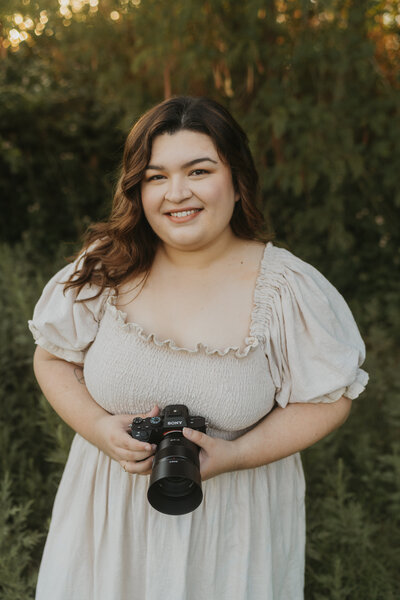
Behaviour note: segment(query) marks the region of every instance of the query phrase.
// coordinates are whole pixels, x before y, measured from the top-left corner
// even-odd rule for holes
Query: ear
[[[238,188],[237,182],[234,182],[234,195],[235,203],[239,201],[241,199],[240,192]]]

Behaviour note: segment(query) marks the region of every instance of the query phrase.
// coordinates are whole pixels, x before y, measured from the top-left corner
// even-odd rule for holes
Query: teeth
[[[198,212],[199,209],[192,209],[194,210],[175,212],[173,212],[169,213],[173,216],[178,217],[184,217],[196,213],[194,212]]]

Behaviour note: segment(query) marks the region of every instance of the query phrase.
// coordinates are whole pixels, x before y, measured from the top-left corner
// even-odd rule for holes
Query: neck
[[[157,258],[161,261],[166,261],[172,266],[178,269],[195,269],[199,270],[208,268],[212,265],[225,260],[234,252],[243,241],[236,237],[230,229],[225,236],[221,236],[215,241],[205,246],[194,248],[182,249],[161,243],[157,252]]]

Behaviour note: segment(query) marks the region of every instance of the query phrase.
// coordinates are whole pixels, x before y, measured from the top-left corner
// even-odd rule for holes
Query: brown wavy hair
[[[65,284],[64,291],[71,287],[77,287],[79,292],[87,282],[99,286],[98,297],[106,287],[118,291],[118,286],[127,279],[142,274],[146,278],[152,265],[159,240],[151,228],[143,212],[141,198],[141,183],[150,160],[153,140],[156,136],[166,133],[172,134],[182,130],[190,130],[208,135],[213,141],[220,157],[230,166],[234,187],[240,194],[240,200],[236,202],[230,224],[233,232],[239,238],[252,240],[267,241],[268,237],[264,232],[264,218],[257,206],[259,195],[258,176],[249,147],[246,134],[224,107],[215,101],[204,97],[177,96],[166,100],[149,110],[138,120],[129,133],[125,144],[121,169],[108,221],[92,224],[85,234],[83,248],[73,259],[81,255],[82,259],[74,273]]]

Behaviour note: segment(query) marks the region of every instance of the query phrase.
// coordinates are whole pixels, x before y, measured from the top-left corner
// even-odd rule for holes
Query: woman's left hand
[[[224,472],[232,471],[236,469],[237,460],[236,447],[234,441],[229,441],[218,438],[211,437],[202,432],[185,427],[182,434],[188,439],[200,447],[199,459],[200,461],[200,471],[202,480],[204,481]]]

